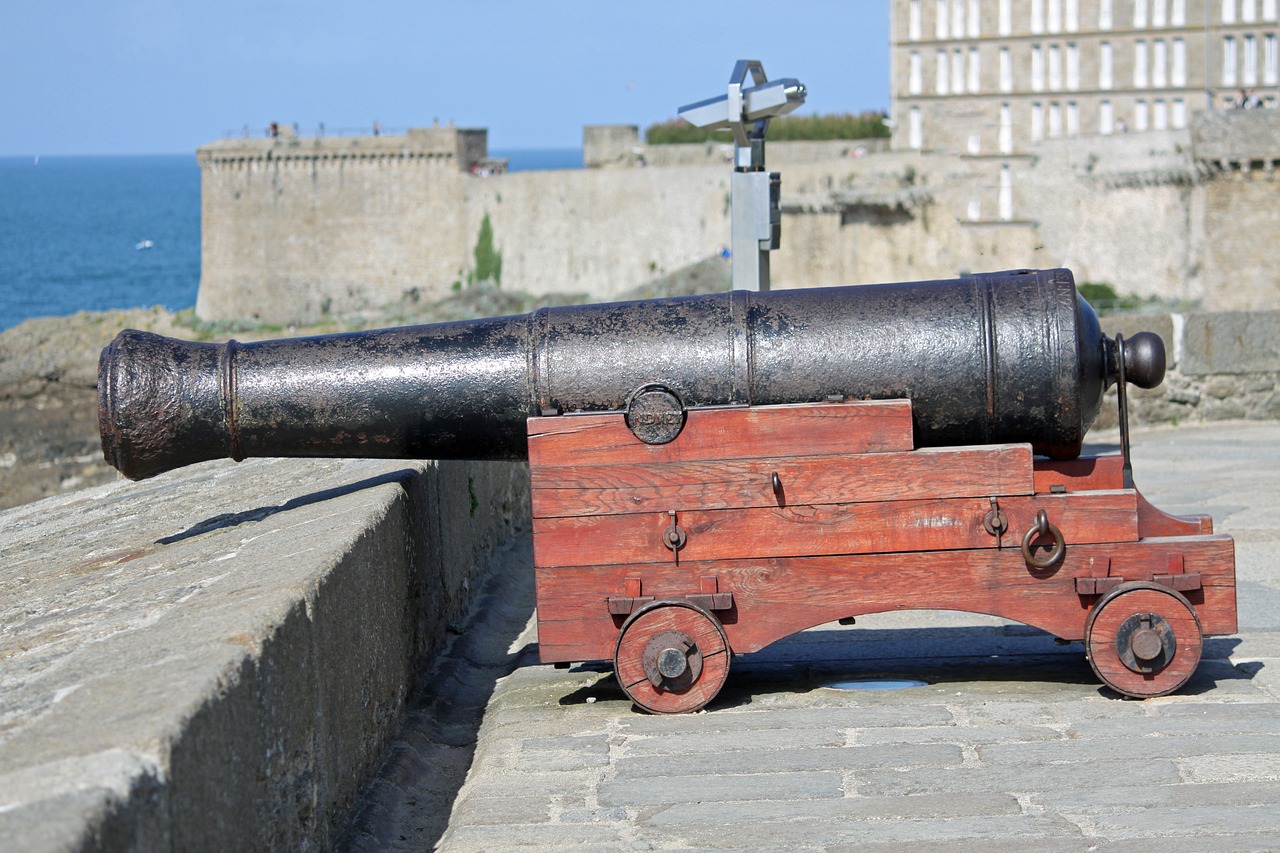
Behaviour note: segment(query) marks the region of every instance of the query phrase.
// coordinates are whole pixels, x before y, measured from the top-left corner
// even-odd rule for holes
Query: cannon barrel
[[[640,386],[658,382],[675,392],[685,406],[817,402],[838,395],[854,398],[910,398],[917,446],[1029,441],[1036,452],[1056,458],[1075,457],[1107,389],[1119,377],[1118,345],[1102,336],[1094,310],[1078,296],[1069,270],[987,273],[944,281],[712,295],[541,309],[525,315],[254,343],[196,344],[132,330],[123,331],[102,353],[99,374],[100,427],[106,460],[134,480],[207,459],[276,456],[498,459],[526,456],[526,417],[551,412],[619,410]],[[1144,333],[1143,358],[1127,361],[1127,379],[1144,388],[1160,383],[1165,365],[1160,339]]]

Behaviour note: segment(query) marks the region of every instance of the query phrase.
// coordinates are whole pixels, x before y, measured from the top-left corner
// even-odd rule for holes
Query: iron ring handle
[[[1040,569],[1048,569],[1059,561],[1065,553],[1065,540],[1059,529],[1049,522],[1045,510],[1041,509],[1037,514],[1035,523],[1023,537],[1021,545],[1022,556],[1029,567]],[[1031,550],[1031,542],[1038,535],[1049,535],[1055,544],[1044,557],[1035,556]]]

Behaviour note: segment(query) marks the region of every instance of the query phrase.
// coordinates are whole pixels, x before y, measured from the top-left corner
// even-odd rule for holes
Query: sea
[[[200,273],[200,173],[193,153],[185,155],[0,157],[0,332],[33,317],[69,315],[78,311],[160,306],[175,312],[195,305]],[[582,168],[581,149],[494,149],[490,156],[508,159],[510,171]]]

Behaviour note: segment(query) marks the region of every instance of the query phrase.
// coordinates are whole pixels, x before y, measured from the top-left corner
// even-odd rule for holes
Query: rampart
[[[615,151],[614,168],[512,173],[468,167],[450,128],[434,128],[401,137],[222,141],[199,149],[203,180],[203,269],[197,311],[202,318],[291,324],[444,293],[467,283],[482,222],[488,216],[502,262],[502,286],[534,293],[579,292],[603,300],[722,250],[729,239],[729,170],[716,146],[654,146],[626,155],[630,131],[588,130],[605,142],[587,148],[595,162]],[[1107,282],[1120,293],[1216,310],[1245,310],[1280,306],[1280,242],[1274,213],[1280,145],[1280,111],[1243,110],[1200,115],[1190,129],[1046,140],[1024,155],[956,156],[943,153],[874,151],[859,143],[773,143],[768,162],[783,172],[783,246],[772,258],[775,288],[940,278],[983,269],[1068,266],[1081,281]]]
[[[0,848],[27,851],[162,850],[301,850],[334,848],[403,713],[406,701],[484,580],[490,555],[528,522],[527,475],[519,464],[259,460],[203,464],[134,485],[123,481],[0,512],[5,571],[0,593]]]
[[[7,848],[26,851],[327,849],[340,837],[432,657],[484,582],[489,556],[528,524],[527,476],[522,464],[256,460],[208,462],[139,483],[118,482],[0,512],[5,573],[0,582],[0,832]],[[1237,418],[1280,419],[1280,311],[1129,316],[1106,320],[1107,333],[1157,330],[1170,344],[1172,369],[1164,387],[1131,397],[1135,421],[1149,423]],[[454,749],[466,739],[443,719],[433,730]]]

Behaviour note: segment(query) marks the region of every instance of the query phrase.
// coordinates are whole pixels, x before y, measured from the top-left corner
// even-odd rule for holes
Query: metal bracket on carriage
[[[1150,581],[1175,591],[1186,592],[1202,589],[1201,575],[1197,572],[1186,572],[1184,556],[1180,554],[1169,556],[1167,574],[1152,574]],[[1076,592],[1080,595],[1099,595],[1104,594],[1126,582],[1126,578],[1119,576],[1104,576],[1100,577],[1079,577],[1075,579]],[[1104,559],[1103,570],[1109,569],[1110,560]],[[1129,580],[1137,580],[1142,578],[1132,578]]]
[[[624,596],[610,596],[606,600],[610,615],[621,616],[628,615],[646,604],[655,600],[654,596],[642,596],[642,581],[638,578],[625,578],[624,583]]]
[[[718,578],[714,576],[703,576],[700,580],[700,593],[686,595],[684,599],[711,612],[730,610],[734,606],[732,593],[718,591]]]
[[[712,575],[700,578],[700,592],[684,595],[683,599],[708,611],[724,611],[732,609],[734,605],[732,593],[718,591],[718,578]],[[642,581],[638,578],[628,578],[624,580],[626,593],[622,596],[609,596],[606,601],[610,615],[619,616],[626,616],[655,600],[654,596],[642,595]]]

